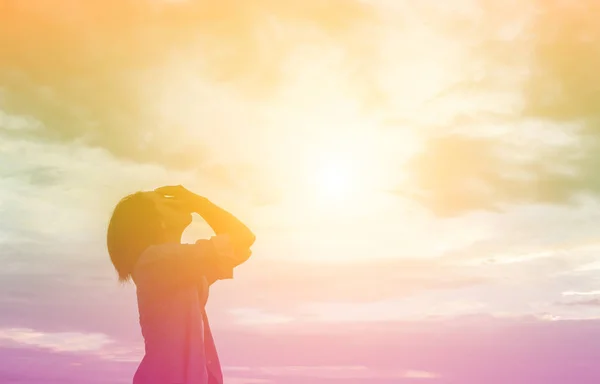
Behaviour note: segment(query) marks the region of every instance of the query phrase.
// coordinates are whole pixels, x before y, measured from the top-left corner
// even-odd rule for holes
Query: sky
[[[600,382],[600,241],[595,225],[600,217],[600,180],[596,172],[600,151],[600,52],[597,2],[550,0],[418,0],[259,0],[253,1],[129,0],[97,2],[1,0],[0,5],[0,355],[0,383],[129,383],[143,352],[134,286],[119,286],[105,247],[106,226],[116,202],[128,193],[179,183],[223,206],[245,221],[258,236],[251,260],[237,269],[235,279],[216,283],[207,307],[228,384],[417,384],[588,384]],[[208,226],[198,216],[184,234],[185,243],[211,235]]]

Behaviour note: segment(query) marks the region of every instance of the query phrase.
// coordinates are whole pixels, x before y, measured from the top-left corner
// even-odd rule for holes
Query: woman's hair
[[[126,282],[130,280],[135,265],[140,255],[144,250],[155,242],[161,230],[160,217],[154,202],[142,192],[138,192],[125,197],[116,205],[109,223],[107,233],[107,247],[112,263],[118,274],[119,281]]]

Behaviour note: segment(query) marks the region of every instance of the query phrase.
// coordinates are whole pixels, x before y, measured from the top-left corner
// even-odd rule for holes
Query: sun
[[[371,212],[380,206],[380,198],[390,179],[389,174],[390,164],[379,142],[374,134],[366,135],[351,134],[343,135],[339,134],[313,138],[303,145],[299,145],[286,169],[286,176],[290,182],[285,183],[286,199],[299,215],[327,217],[332,214],[339,218]],[[297,204],[300,199],[302,204]]]
[[[363,168],[360,163],[351,152],[346,152],[324,151],[320,155],[315,157],[312,165],[309,170],[309,179],[307,187],[309,188],[311,194],[318,204],[331,207],[337,206],[342,207],[359,198],[362,189],[365,176]]]
[[[314,186],[316,194],[321,198],[329,202],[335,201],[340,202],[348,200],[356,191],[358,184],[357,170],[353,168],[352,163],[347,159],[333,157],[325,160],[318,167],[315,174],[315,182]]]

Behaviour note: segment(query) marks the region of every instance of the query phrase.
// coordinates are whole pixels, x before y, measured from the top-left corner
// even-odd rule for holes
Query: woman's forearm
[[[238,219],[230,213],[203,197],[200,197],[196,205],[195,210],[208,224],[212,228],[216,234],[225,234],[229,235],[236,248],[240,249],[249,248],[255,241],[255,236],[249,228]]]

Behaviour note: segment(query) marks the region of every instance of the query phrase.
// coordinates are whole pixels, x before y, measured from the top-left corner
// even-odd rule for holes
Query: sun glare
[[[316,171],[315,176],[315,191],[320,198],[325,199],[329,202],[336,201],[341,202],[346,200],[356,192],[358,185],[357,174],[356,169],[353,169],[352,164],[347,159],[333,158],[325,160]]]
[[[355,151],[328,150],[324,149],[318,154],[314,154],[312,161],[307,164],[306,172],[308,177],[306,187],[317,206],[328,208],[346,208],[350,205],[362,202],[365,197],[367,180],[369,176],[369,163]]]

